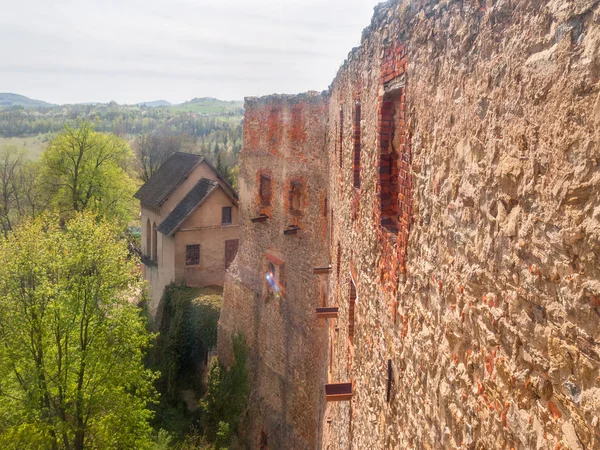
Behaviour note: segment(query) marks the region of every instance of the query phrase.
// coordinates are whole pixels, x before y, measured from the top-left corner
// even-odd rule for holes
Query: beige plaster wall
[[[189,175],[170,195],[161,206],[160,210],[161,216],[166,217],[194,186],[203,178],[215,181],[219,181],[217,176],[205,162],[200,163]]]
[[[154,315],[158,307],[165,286],[174,280],[174,261],[175,243],[174,238],[169,238],[157,231],[157,261],[158,265],[155,267],[149,267],[143,264],[143,275],[149,286],[150,306],[150,312]],[[141,213],[142,235],[142,250],[145,255],[150,255],[151,251],[146,248],[147,232],[151,232],[152,224],[156,223],[157,228],[163,219],[155,212],[146,208],[142,207]],[[150,219],[150,230],[147,229],[147,220]]]
[[[179,230],[187,230],[202,227],[221,227],[222,213],[222,207],[228,206],[232,207],[232,225],[239,225],[239,215],[237,207],[225,193],[222,189],[217,189],[207,198],[200,208],[196,210],[193,214],[184,221]]]
[[[239,225],[221,227],[197,229],[192,231],[180,231],[175,236],[175,280],[190,286],[201,286],[214,285],[223,286],[225,279],[225,241],[239,238]],[[196,266],[186,266],[186,245],[200,244],[200,264]]]
[[[175,279],[190,286],[223,285],[225,274],[225,241],[239,239],[239,215],[237,207],[221,189],[217,189],[207,199],[183,224],[175,236]],[[186,245],[200,244],[200,264],[196,266],[186,266]],[[222,225],[222,207],[232,206],[232,225]]]

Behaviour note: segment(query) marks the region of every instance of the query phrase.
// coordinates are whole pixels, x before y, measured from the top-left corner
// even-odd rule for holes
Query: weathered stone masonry
[[[600,449],[600,7],[598,1],[391,1],[379,6],[359,48],[353,50],[326,94],[248,99],[241,173],[242,245],[226,288],[220,335],[220,351],[228,358],[227,334],[238,328],[249,334],[254,357],[251,369],[254,401],[247,422],[249,448],[257,448],[261,431],[267,435],[269,448],[395,449]],[[306,173],[304,207],[313,213],[302,215],[297,235],[284,235],[284,211],[275,207],[267,223],[248,223],[256,212],[257,172],[273,170],[273,202],[289,202],[288,181],[305,175],[289,168],[296,159],[306,159],[312,168]],[[270,252],[302,252],[302,258],[284,257],[286,282],[297,277],[294,301],[281,300],[279,311],[295,307],[292,321],[271,314],[272,303],[260,303],[267,287],[242,282],[244,270],[264,280],[263,256],[268,246]],[[324,383],[353,383],[352,400],[325,404]],[[291,414],[286,402],[265,392],[265,385],[286,395],[303,414]],[[324,305],[337,308],[337,318],[316,319],[315,308]],[[311,113],[291,113],[310,97]],[[333,266],[327,274],[313,274],[313,267]],[[271,113],[279,109],[284,119],[279,126]],[[285,370],[273,370],[281,359],[286,360]],[[327,197],[328,216],[321,214]]]
[[[315,320],[315,309],[325,302],[327,278],[313,273],[313,268],[327,265],[328,216],[324,212],[328,186],[328,169],[325,154],[326,101],[317,93],[297,96],[274,96],[258,99],[246,99],[244,129],[244,147],[241,155],[239,193],[245,200],[241,205],[240,251],[229,272],[224,294],[227,304],[221,316],[219,334],[219,358],[230,363],[232,358],[229,338],[233,332],[242,331],[247,337],[250,350],[250,375],[251,385],[250,408],[243,424],[242,434],[249,448],[258,448],[264,441],[272,449],[291,449],[318,448],[321,444],[321,418],[325,407],[322,392],[327,366],[326,325]],[[268,284],[265,275],[272,273],[284,292],[279,297]]]

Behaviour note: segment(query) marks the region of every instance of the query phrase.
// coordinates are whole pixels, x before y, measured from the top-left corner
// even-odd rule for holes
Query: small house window
[[[152,230],[152,259],[157,262],[157,230],[156,223],[153,223]]]
[[[199,244],[195,244],[193,245],[187,245],[186,248],[186,266],[194,266],[199,265],[200,259],[200,246]]]
[[[271,178],[265,175],[261,175],[260,178],[259,194],[260,198],[261,206],[270,206],[271,202]]]
[[[147,220],[146,231],[146,255],[150,258],[152,258],[152,232],[151,223],[149,219]]]
[[[303,200],[302,183],[298,182],[292,182],[290,192],[290,211],[293,216],[302,216]]]
[[[232,223],[232,207],[222,207],[222,225],[231,225]]]

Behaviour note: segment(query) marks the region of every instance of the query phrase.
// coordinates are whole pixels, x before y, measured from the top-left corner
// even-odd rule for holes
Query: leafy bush
[[[210,441],[215,443],[215,448],[220,449],[228,446],[231,440],[231,436],[237,432],[241,415],[246,408],[249,390],[248,383],[248,373],[247,369],[248,349],[244,334],[232,335],[232,340],[235,362],[233,366],[228,369],[219,364],[216,358],[212,359],[209,366],[206,394],[200,404],[202,412],[201,422],[207,437]]]
[[[170,284],[165,290],[161,304],[159,335],[153,352],[149,355],[148,366],[161,372],[161,376],[157,383],[157,388],[161,395],[160,403],[156,409],[155,428],[163,428],[174,435],[177,440],[183,438],[189,431],[199,413],[190,410],[181,397],[181,390],[192,390],[196,399],[200,398],[204,391],[203,374],[206,355],[217,343],[217,327],[222,297],[220,290],[205,288],[192,288]]]

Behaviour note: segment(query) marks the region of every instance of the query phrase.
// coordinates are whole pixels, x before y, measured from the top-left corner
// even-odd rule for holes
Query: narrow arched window
[[[153,223],[152,232],[152,259],[157,262],[157,236],[156,223]]]
[[[360,101],[356,101],[355,106],[353,126],[353,150],[354,148],[353,157],[353,184],[354,188],[359,189],[361,180],[360,181],[361,161],[361,105]]]
[[[151,226],[149,218],[147,221],[146,230],[146,245],[145,252],[146,256],[150,257],[151,259],[152,253],[152,231]]]

